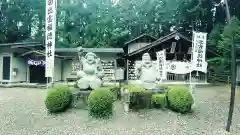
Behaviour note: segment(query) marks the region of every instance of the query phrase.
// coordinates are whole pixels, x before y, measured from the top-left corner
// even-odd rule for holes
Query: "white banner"
[[[53,77],[54,71],[54,65],[55,47],[55,39],[56,21],[56,0],[46,0],[46,10],[45,27],[45,39],[46,57],[46,62],[45,73],[45,77]]]
[[[173,61],[167,61],[166,64],[166,71],[170,73],[179,74],[186,74],[191,72],[192,71],[191,67],[191,63],[189,62]]]
[[[163,80],[166,79],[166,75],[167,77],[166,72],[166,51],[165,50],[161,50],[163,51],[156,52],[157,58],[157,67],[159,68],[157,68],[161,79]]]
[[[206,73],[207,70],[206,66],[206,62],[205,58],[206,50],[207,34],[208,33],[197,32],[193,32],[193,44],[192,61],[192,66],[193,70],[198,71],[200,71]]]

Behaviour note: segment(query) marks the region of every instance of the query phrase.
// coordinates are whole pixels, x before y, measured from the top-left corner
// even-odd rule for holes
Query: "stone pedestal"
[[[88,97],[91,92],[90,90],[81,91],[78,89],[74,89],[73,93],[72,91],[73,95],[72,106],[74,108],[83,109],[87,109],[87,101]]]

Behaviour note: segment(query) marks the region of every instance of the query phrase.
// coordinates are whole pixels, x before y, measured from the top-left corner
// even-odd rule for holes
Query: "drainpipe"
[[[64,65],[64,59],[61,59],[61,82],[63,82],[63,77]]]

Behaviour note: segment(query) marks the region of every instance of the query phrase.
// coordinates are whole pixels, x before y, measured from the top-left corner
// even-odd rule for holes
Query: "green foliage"
[[[96,1],[98,0],[78,1],[71,2],[64,0],[58,0],[57,11],[57,24],[56,47],[75,47],[80,45],[84,47],[121,47],[125,41],[144,33],[148,33],[157,37],[163,36],[165,33],[169,33],[170,26],[180,26],[182,25],[179,20],[182,20],[184,14],[181,14],[179,9],[182,9],[182,1],[156,0],[136,0],[120,1],[115,5],[109,0]],[[0,42],[8,42],[31,41],[31,40],[38,41],[42,41],[44,33],[45,13],[45,1],[41,0],[3,0],[0,8],[1,12],[0,25]]]
[[[114,100],[120,99],[121,98],[120,95],[121,97],[121,92],[119,87],[115,85],[111,87],[110,88],[111,93],[112,92],[114,96]]]
[[[75,47],[80,45],[84,47],[122,47],[124,42],[141,34],[147,33],[156,37],[160,37],[170,32],[170,27],[175,26],[180,31],[189,34],[187,31],[192,29],[193,25],[196,30],[210,32],[215,24],[224,24],[226,20],[225,13],[225,6],[221,5],[219,0],[137,0],[121,0],[116,5],[109,0],[96,0],[78,1],[70,2],[66,0],[58,0],[57,11],[57,18],[56,47]],[[7,42],[36,41],[42,41],[44,35],[45,23],[45,0],[2,0],[0,8],[1,13],[0,24],[0,43]],[[240,19],[240,13],[239,8],[240,1],[235,0],[229,1],[230,13]],[[216,9],[213,13],[212,9]]]
[[[152,97],[152,101],[156,104],[161,106],[162,107],[166,106],[165,105],[166,94],[153,94]]]
[[[234,44],[235,44],[240,41],[240,21],[235,17],[233,17],[230,23],[223,27],[222,25],[216,25],[210,34],[209,37],[211,48],[213,50],[217,50],[217,51],[219,55],[208,60],[209,65],[208,66],[211,73],[212,77],[210,81],[212,82],[221,81],[226,81],[224,80],[219,80],[219,77],[214,77],[217,76],[225,76],[226,74],[230,75],[230,71],[231,55],[231,45]]]
[[[127,84],[129,85],[124,85],[123,87],[124,89],[128,89],[130,91],[128,92],[137,93],[144,92],[145,90],[145,89],[132,84]]]
[[[76,81],[73,86],[74,88],[78,88],[78,82]]]
[[[97,89],[92,91],[89,96],[88,99],[89,112],[90,116],[92,116],[98,118],[102,118],[109,117],[112,113],[112,108],[114,100],[114,98],[113,94],[110,90],[105,88],[106,89],[100,88],[102,89]]]
[[[53,113],[60,112],[64,111],[70,106],[72,98],[72,94],[69,87],[64,85],[58,85],[56,86],[47,92],[47,97],[46,95],[45,102],[46,108],[47,108],[49,112]]]
[[[186,113],[190,111],[191,111],[191,107],[193,103],[194,102],[190,92],[189,93],[189,89],[185,87],[181,86],[171,86],[170,89],[167,94],[169,107],[173,110],[181,113]]]
[[[168,86],[170,85],[166,85],[163,84],[159,85],[156,87],[159,89],[168,89]]]

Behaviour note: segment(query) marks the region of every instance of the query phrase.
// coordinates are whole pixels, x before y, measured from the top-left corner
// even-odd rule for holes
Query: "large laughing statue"
[[[159,79],[159,78],[156,65],[155,65],[151,59],[150,55],[148,53],[144,53],[142,57],[142,61],[136,61],[135,64],[135,73],[137,77],[138,83],[139,84],[144,88],[147,89],[152,89],[156,88],[157,82]]]
[[[79,54],[79,58],[82,65],[82,70],[77,72],[77,75],[79,79],[77,83],[78,87],[81,89],[94,89],[98,88],[102,86],[102,79],[104,76],[104,72],[102,68],[100,58],[98,58],[96,54],[91,52],[89,52],[84,56],[86,57],[82,57],[83,50],[82,48],[78,48]]]

